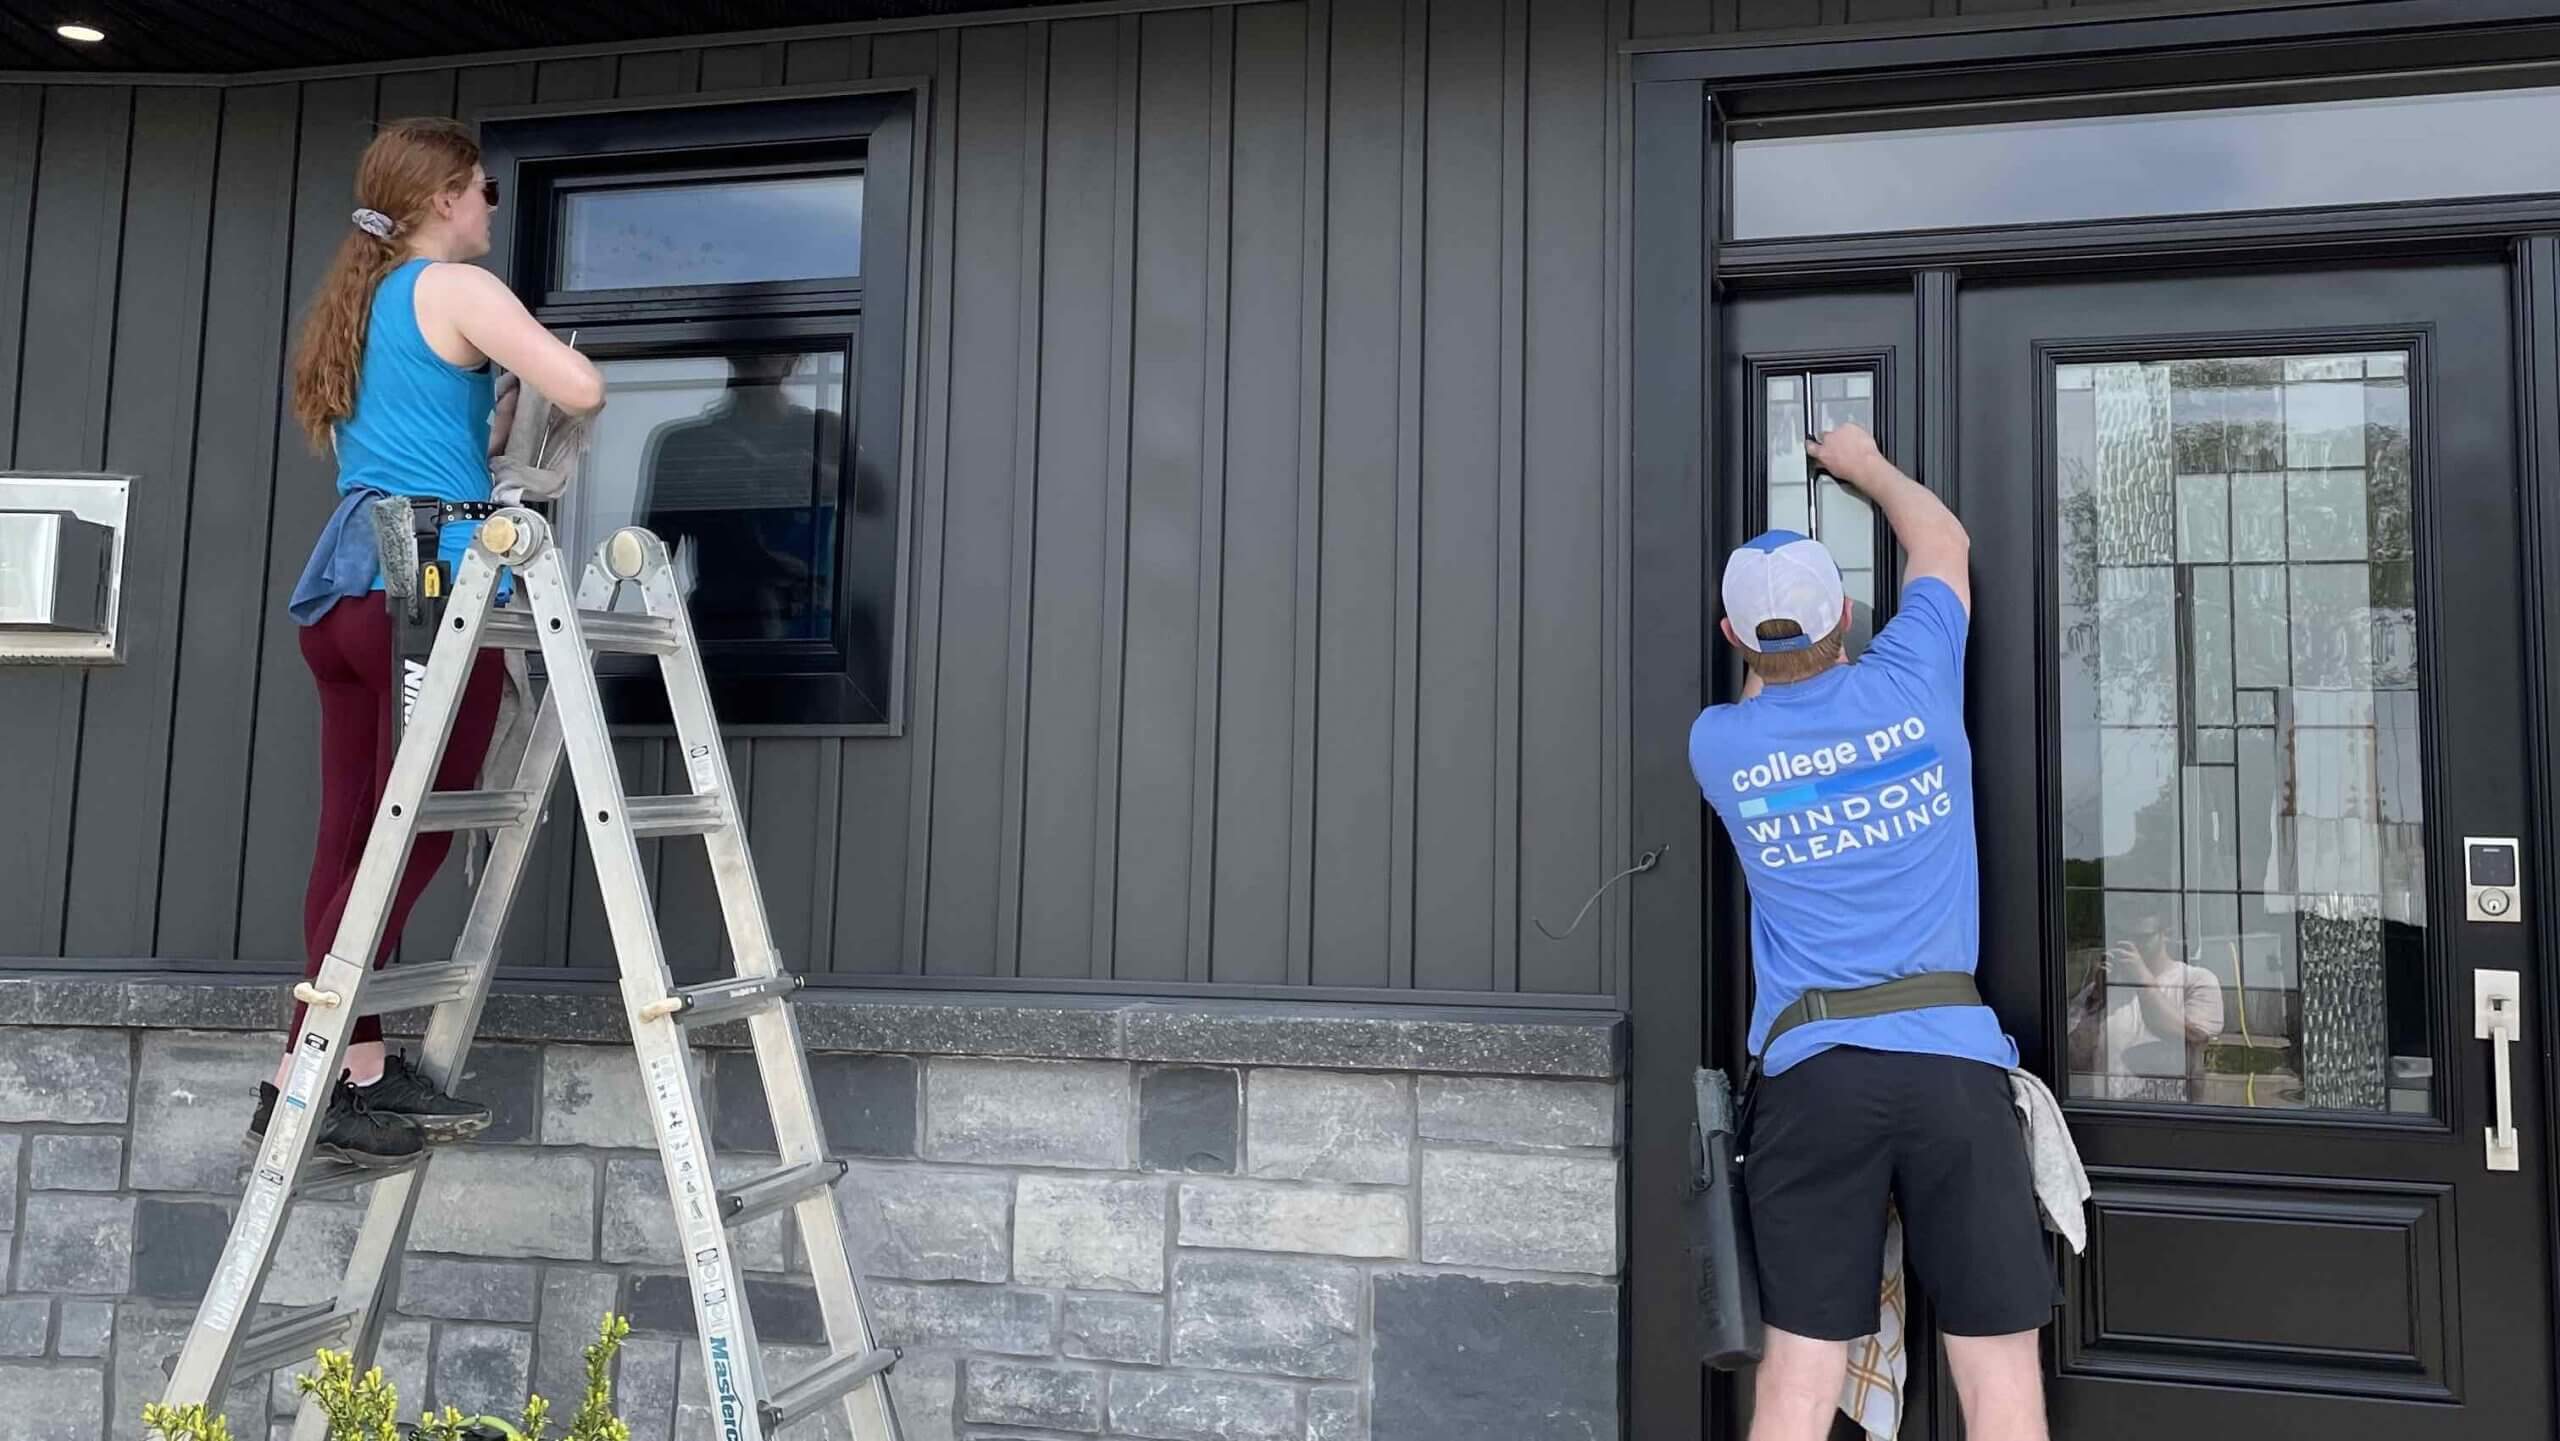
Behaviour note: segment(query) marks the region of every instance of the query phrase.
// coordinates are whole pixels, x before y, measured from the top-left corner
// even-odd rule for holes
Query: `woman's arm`
[[[418,283],[420,319],[432,343],[447,331],[470,349],[520,377],[562,410],[584,416],[603,406],[605,387],[601,373],[589,359],[552,335],[531,315],[508,287],[491,273],[469,264],[442,264],[429,267]]]

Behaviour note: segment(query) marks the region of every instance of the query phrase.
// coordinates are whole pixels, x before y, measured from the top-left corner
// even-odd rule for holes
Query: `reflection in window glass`
[[[1862,653],[1873,633],[1877,586],[1877,511],[1865,498],[1810,465],[1802,439],[1850,422],[1875,432],[1874,373],[1858,371],[1769,374],[1765,380],[1764,498],[1767,528],[1795,530],[1824,542],[1841,569],[1845,590],[1855,606],[1846,651],[1852,657]]]
[[[827,640],[833,631],[839,495],[843,468],[845,368],[843,352],[832,350],[610,360],[600,362],[613,400],[596,422],[590,452],[570,496],[569,537],[577,554],[620,526],[637,523],[657,533],[674,551],[698,635],[708,640]],[[639,600],[626,589],[619,608],[637,610]]]
[[[2434,200],[2560,191],[2560,88],[2536,88],[1742,140],[1732,146],[1733,234],[1738,239],[1889,232]]]
[[[560,255],[554,288],[573,291],[695,286],[850,277],[861,274],[862,175],[831,175],[569,190],[560,202]]]
[[[2394,353],[2060,366],[2056,379],[2066,1016],[2070,1094],[2086,1099],[2362,1111],[2429,1111],[2433,1071],[2425,999],[2426,878],[2406,356]]]

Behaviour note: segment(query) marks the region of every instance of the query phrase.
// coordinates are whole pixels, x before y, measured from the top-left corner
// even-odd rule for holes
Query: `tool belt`
[[[1786,1032],[1811,1021],[1864,1017],[1925,1008],[1981,1005],[1982,1001],[1973,976],[1964,972],[1931,970],[1859,988],[1806,991],[1777,1015],[1763,1044],[1764,1051]]]
[[[491,502],[452,502],[420,497],[386,497],[374,502],[373,522],[390,622],[393,726],[395,738],[405,729],[408,711],[443,619],[445,601],[455,580],[439,557],[440,535],[445,525],[487,519],[503,507]]]
[[[1692,1185],[1691,1240],[1703,1362],[1712,1369],[1731,1371],[1756,1363],[1763,1353],[1763,1328],[1743,1170],[1746,1162],[1749,1122],[1760,1081],[1757,1057],[1747,1063],[1739,1102],[1723,1069],[1703,1066],[1693,1076],[1697,1116],[1692,1149],[1698,1175]],[[1807,991],[1778,1014],[1763,1044],[1764,1052],[1779,1036],[1810,1021],[1871,1016],[1933,1007],[1982,1004],[1974,978],[1965,972],[1923,972],[1864,987]]]

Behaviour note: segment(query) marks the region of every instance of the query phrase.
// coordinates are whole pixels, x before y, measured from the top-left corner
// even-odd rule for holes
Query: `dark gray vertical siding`
[[[932,974],[983,976],[995,974],[1010,634],[1016,611],[1012,596],[1020,326],[1020,235],[1026,174],[1021,140],[1027,43],[1023,26],[976,29],[962,35],[958,98],[955,274],[971,278],[953,296],[949,381],[953,401],[940,546],[940,664],[937,672],[932,823],[926,922],[926,969]]]
[[[1580,0],[1531,0],[1526,105],[1524,304],[1525,361],[1520,551],[1522,573],[1518,769],[1518,987],[1532,992],[1606,992],[1601,925],[1588,923],[1559,942],[1529,924],[1538,919],[1560,934],[1601,874],[1609,715],[1607,651],[1588,639],[1606,633],[1606,512],[1590,500],[1607,478],[1610,428],[1605,342],[1608,295],[1604,270],[1589,261],[1604,248],[1610,176],[1590,158],[1604,152],[1609,110],[1607,15]]]
[[[1418,629],[1414,979],[1419,986],[1477,991],[1491,986],[1494,944],[1491,906],[1495,838],[1498,603],[1502,571],[1502,298],[1505,288],[1505,35],[1500,0],[1468,7],[1432,7],[1425,180],[1421,517]]]
[[[0,781],[52,824],[0,829],[0,864],[43,883],[0,889],[0,953],[296,961],[316,787],[316,712],[283,601],[333,490],[281,405],[293,328],[344,223],[348,172],[374,121],[400,115],[894,76],[928,78],[905,729],[897,738],[735,738],[729,748],[778,941],[795,967],[832,972],[1612,994],[1605,927],[1550,944],[1524,917],[1563,918],[1611,864],[1607,308],[1611,50],[1632,23],[1579,0],[1272,0],[1268,3],[519,61],[230,89],[0,89],[0,205],[0,340],[70,328],[42,369],[0,370],[0,442],[19,465],[124,464],[146,476],[132,666],[113,674],[0,673],[7,739],[64,764]],[[598,966],[610,953],[580,837],[554,809],[506,933],[511,964]],[[698,846],[647,847],[672,964],[698,977],[727,955]],[[457,866],[422,901],[407,946],[421,956],[448,945],[466,901]],[[678,774],[655,737],[617,744],[625,781],[650,790]],[[121,216],[144,199],[159,213],[147,235]]]
[[[17,467],[93,470],[103,465],[133,92],[122,87],[60,88],[46,92],[26,258],[14,445]],[[0,953],[57,954],[62,948],[86,677],[78,670],[34,668],[0,675],[0,816],[0,872],[13,882],[0,889]]]
[[[105,448],[105,467],[141,477],[131,496],[131,528],[120,604],[127,663],[94,671],[86,678],[86,721],[80,749],[64,949],[70,955],[133,957],[151,954],[157,913],[178,635],[188,556],[182,546],[188,525],[206,264],[221,97],[211,90],[150,90],[135,93],[127,193],[147,198],[148,212],[124,226]]]
[[[242,949],[238,925],[258,683],[259,619],[266,607],[266,553],[290,278],[281,262],[290,240],[300,86],[266,85],[225,91],[214,177],[213,226],[206,275],[203,370],[196,400],[192,495],[185,536],[188,581],[178,643],[157,942],[151,954],[174,958],[299,959],[302,950],[263,954]],[[307,856],[270,859],[295,871],[307,869]]]
[[[1246,8],[1235,15],[1231,120],[1223,505],[1217,677],[1213,882],[1209,953],[1214,981],[1274,985],[1288,981],[1295,749],[1299,552],[1308,539],[1300,532],[1301,328],[1308,292],[1301,222],[1306,206],[1308,13],[1298,4]]]
[[[1398,376],[1405,109],[1403,6],[1386,3],[1345,3],[1332,16],[1325,297],[1324,416],[1318,604],[1312,983],[1377,986],[1389,984],[1391,782],[1396,689]]]
[[[1186,979],[1200,612],[1209,167],[1210,15],[1196,10],[1146,16],[1141,26],[1129,457],[1121,709],[1114,976],[1134,980]]]
[[[1041,248],[1036,504],[1023,522],[1032,527],[1032,600],[1022,834],[1019,975],[1081,978],[1094,975],[1092,940],[1105,546],[1113,323],[1120,23],[1112,18],[1058,22],[1050,35]]]

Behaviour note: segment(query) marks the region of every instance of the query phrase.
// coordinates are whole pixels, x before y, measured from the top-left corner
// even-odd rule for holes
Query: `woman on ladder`
[[[512,422],[516,390],[497,395],[492,362],[570,413],[591,413],[603,405],[604,381],[593,363],[543,329],[499,278],[469,263],[488,253],[497,188],[481,169],[478,143],[454,120],[399,121],[382,128],[360,161],[350,228],[310,305],[293,371],[291,407],[317,451],[336,455],[340,502],[321,534],[289,605],[319,695],[322,800],[304,913],[305,978],[317,977],[336,935],[395,755],[393,706],[400,681],[368,504],[387,495],[438,503],[438,559],[456,568],[479,521],[492,510],[490,468]],[[387,1055],[376,1017],[357,1019],[314,1146],[329,1158],[360,1165],[397,1165],[430,1141],[470,1136],[489,1124],[489,1108],[444,1094],[404,1057]],[[434,782],[437,789],[470,789],[490,743],[504,679],[499,655],[482,653],[469,680]],[[387,962],[411,909],[450,850],[449,833],[416,838],[371,964]],[[248,1137],[259,1145],[290,1066],[261,1086]],[[298,1003],[287,1036],[287,1063],[305,1011]]]

